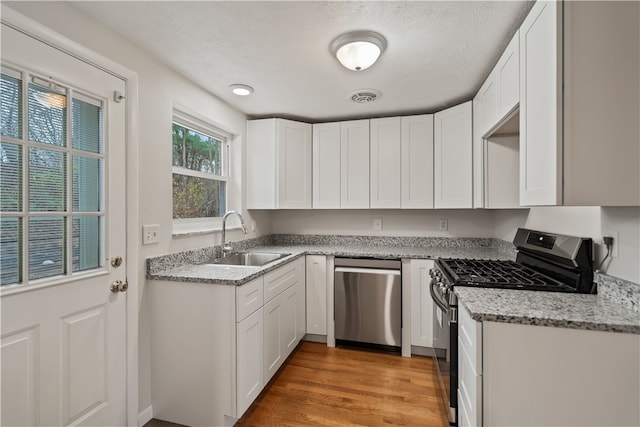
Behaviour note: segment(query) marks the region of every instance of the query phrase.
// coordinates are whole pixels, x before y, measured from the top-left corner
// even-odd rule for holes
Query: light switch
[[[373,230],[376,231],[381,231],[382,229],[382,220],[381,218],[377,218],[373,220]]]

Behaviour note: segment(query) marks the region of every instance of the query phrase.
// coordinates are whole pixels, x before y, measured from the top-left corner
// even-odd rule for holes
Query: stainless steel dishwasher
[[[335,336],[336,340],[396,347],[401,347],[402,310],[401,285],[401,260],[389,260],[358,258],[335,258],[334,283],[334,306]]]

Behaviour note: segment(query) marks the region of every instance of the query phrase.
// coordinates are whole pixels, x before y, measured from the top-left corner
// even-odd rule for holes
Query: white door
[[[112,282],[119,280],[126,283],[126,261],[125,101],[114,101],[114,92],[126,93],[124,81],[2,24],[2,103],[0,108],[2,120],[0,202],[1,318],[1,348],[2,426],[70,425],[116,426],[126,424],[126,293],[110,291]],[[123,257],[117,268],[110,263],[115,256]]]

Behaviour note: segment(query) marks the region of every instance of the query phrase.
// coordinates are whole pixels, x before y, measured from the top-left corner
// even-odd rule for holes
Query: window
[[[101,268],[104,248],[104,219],[103,180],[105,158],[103,147],[103,102],[81,93],[72,88],[33,74],[26,70],[18,70],[3,66],[1,77],[0,125],[1,129],[0,152],[0,286],[13,285],[75,274]]]
[[[185,116],[176,114],[172,126],[173,215],[174,223],[199,221],[205,222],[209,219],[222,217],[226,211],[228,172],[228,136],[221,131],[202,123],[198,123],[193,119],[185,119]]]

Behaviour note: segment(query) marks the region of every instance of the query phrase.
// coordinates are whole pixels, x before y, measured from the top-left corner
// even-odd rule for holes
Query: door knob
[[[110,288],[112,293],[125,292],[128,288],[128,284],[125,280],[125,282],[118,280],[113,282],[112,281]]]

